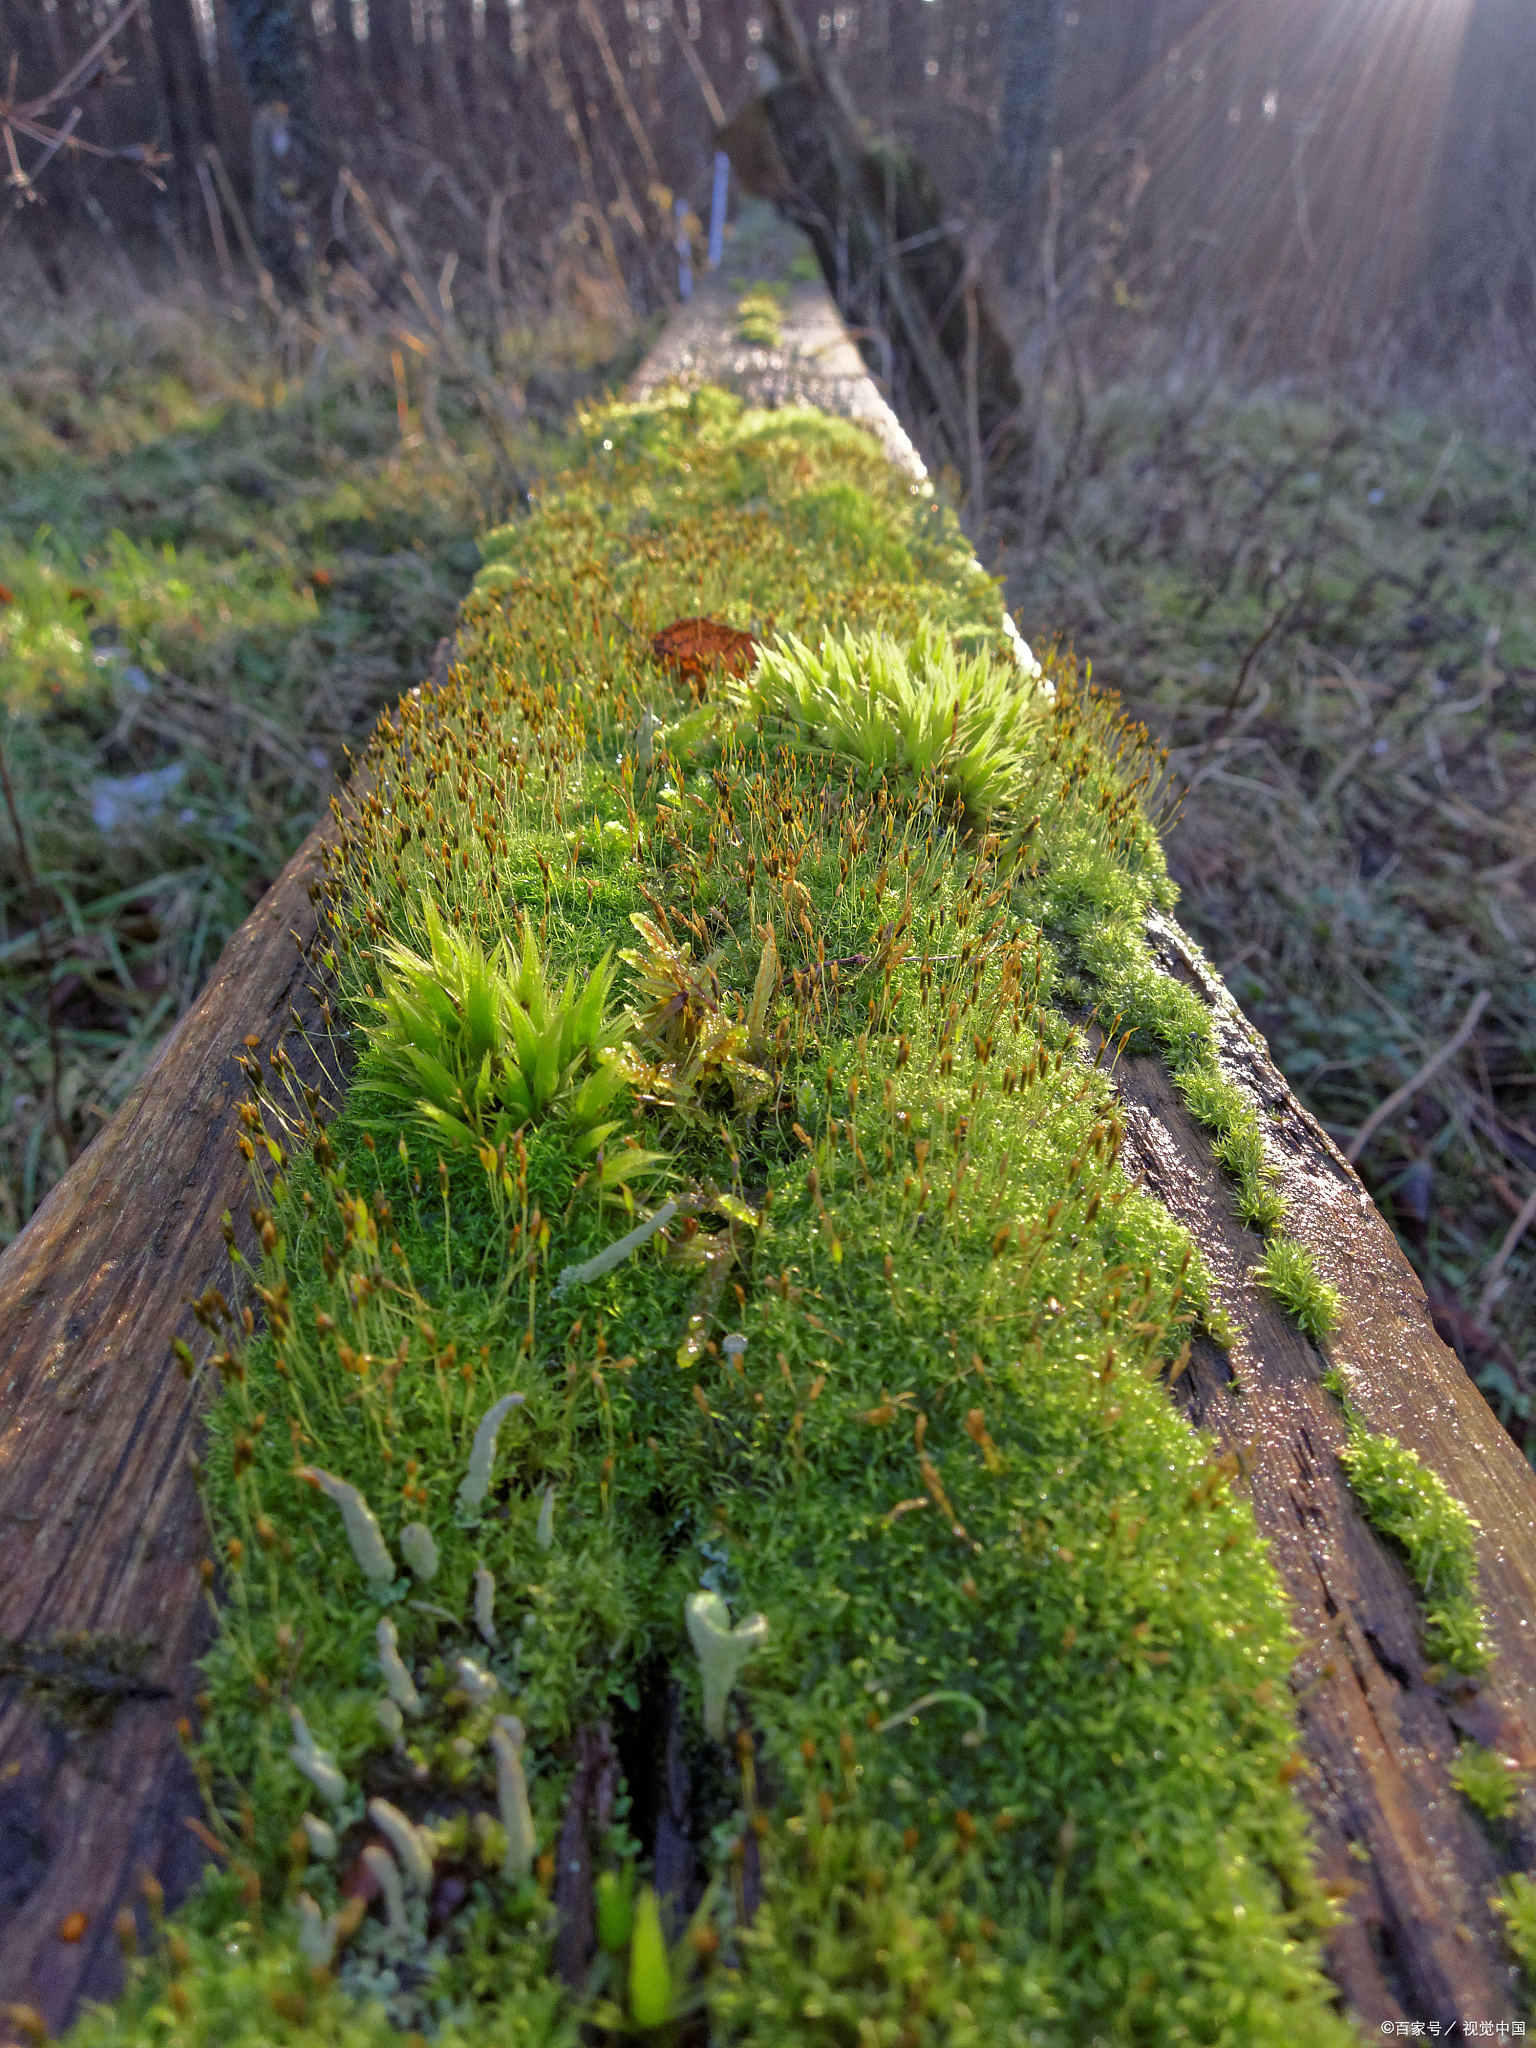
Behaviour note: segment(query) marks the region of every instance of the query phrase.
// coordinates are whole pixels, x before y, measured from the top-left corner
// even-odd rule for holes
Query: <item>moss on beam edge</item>
[[[703,392],[586,417],[584,458],[487,544],[446,687],[406,698],[376,738],[326,883],[333,1010],[359,1056],[353,1087],[330,1123],[270,1056],[241,1117],[264,1256],[256,1333],[207,1300],[219,1377],[203,1475],[223,1589],[196,1757],[222,1862],[134,1964],[124,1999],[78,2023],[78,2043],[373,2042],[416,2032],[447,2043],[1080,2043],[1089,2039],[1349,2042],[1319,1958],[1333,1910],[1312,1877],[1286,1680],[1293,1650],[1283,1597],[1247,1504],[1165,1391],[1192,1327],[1222,1325],[1193,1242],[1119,1171],[1120,1123],[1104,1050],[1130,1032],[1161,1050],[1230,1173],[1245,1217],[1288,1244],[1251,1103],[1219,1075],[1205,1008],[1153,965],[1145,921],[1174,898],[1145,799],[1159,768],[1144,738],[1056,660],[1053,699],[1009,654],[998,604],[952,517],[846,424]],[[675,1687],[697,1881],[669,1923],[648,1898],[669,1688]],[[682,617],[710,617],[780,649],[757,673],[680,682],[657,660],[652,637]]]

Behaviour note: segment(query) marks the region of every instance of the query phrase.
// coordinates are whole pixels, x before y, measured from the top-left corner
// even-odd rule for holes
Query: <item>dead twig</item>
[[[1491,999],[1491,991],[1483,990],[1476,994],[1457,1030],[1447,1042],[1421,1066],[1413,1076],[1378,1105],[1358,1130],[1346,1150],[1345,1157],[1352,1166],[1358,1160],[1374,1133],[1423,1088],[1436,1073],[1460,1052],[1467,1042]]]
[[[592,0],[578,0],[578,11],[597,48],[616,100],[645,167],[650,184],[650,197],[665,222],[666,206],[656,195],[663,182],[651,143],[628,91],[605,28]]]
[[[81,104],[74,105],[62,124],[52,125],[44,118],[56,104],[91,85],[104,68],[120,73],[124,64],[110,55],[110,45],[145,4],[147,0],[128,0],[105,25],[75,64],[48,91],[22,102],[15,97],[18,60],[13,53],[5,95],[0,100],[0,132],[9,166],[5,181],[15,194],[11,206],[0,218],[0,238],[5,234],[12,219],[25,204],[42,202],[35,182],[60,150],[131,162],[160,190],[166,189],[156,171],[170,159],[153,141],[110,147],[89,142],[75,133],[84,111]],[[41,144],[43,153],[28,171],[21,162],[18,137]]]
[[[1272,618],[1249,647],[1240,669],[1236,684],[1203,751],[1202,759],[1214,749],[1233,719],[1255,662],[1264,648],[1291,616],[1295,608],[1293,604],[1287,603]]]
[[[219,193],[234,225],[243,251],[255,274],[262,303],[273,313],[280,316],[282,310],[276,296],[273,278],[263,261],[219,152],[211,143],[204,151],[205,158],[217,182]]]
[[[970,508],[978,539],[985,516],[985,464],[982,447],[979,408],[978,343],[979,329],[976,276],[973,266],[968,262],[963,295],[966,320],[965,397]]]
[[[374,241],[394,269],[431,332],[432,341],[453,370],[473,386],[483,412],[509,450],[508,437],[520,422],[523,410],[520,392],[513,386],[501,384],[487,369],[468,356],[423,284],[403,246],[409,233],[402,209],[393,202],[390,207],[393,235],[386,229],[364,187],[349,168],[342,167],[338,187],[354,200]],[[429,344],[402,327],[397,336],[422,355],[429,353]],[[397,386],[402,382],[402,373],[397,371]]]
[[[726,127],[726,114],[718,94],[685,28],[674,10],[669,10],[669,18],[678,44],[701,92],[716,130]]]
[[[1487,1268],[1476,1312],[1476,1321],[1485,1328],[1490,1327],[1489,1318],[1499,1291],[1504,1268],[1536,1216],[1536,1189],[1533,1189],[1521,1206],[1496,1253]]]

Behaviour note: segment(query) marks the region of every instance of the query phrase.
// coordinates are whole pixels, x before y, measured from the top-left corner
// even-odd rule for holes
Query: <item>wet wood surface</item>
[[[248,1092],[241,1064],[282,1044],[304,1082],[336,1093],[308,1042],[327,1043],[310,961],[320,849],[334,822],[318,826],[228,945],[197,1003],[165,1039],[130,1098],[0,1257],[0,1992],[0,2005],[28,2006],[56,2031],[82,1997],[111,1998],[122,1980],[116,1916],[137,1906],[146,1872],[175,1900],[187,1891],[207,1857],[184,1821],[202,1810],[176,1722],[195,1715],[195,1664],[212,1630],[200,1569],[206,1550],[202,1512],[189,1467],[197,1404],[170,1345],[201,1336],[187,1303],[212,1285],[234,1294],[220,1218],[229,1211],[244,1251],[253,1244],[233,1105]]]
[[[1229,1356],[1206,1342],[1177,1386],[1192,1420],[1238,1454],[1257,1521],[1291,1600],[1299,1651],[1292,1679],[1307,1766],[1298,1782],[1313,1813],[1321,1870],[1348,1914],[1329,1944],[1330,1969],[1352,2008],[1373,2031],[1394,2020],[1433,2022],[1514,2020],[1522,2011],[1491,1897],[1506,1870],[1531,1867],[1536,1851],[1530,1794],[1496,1840],[1446,1774],[1461,1734],[1483,1741],[1526,1768],[1536,1764],[1536,1475],[1435,1330],[1418,1280],[1351,1166],[1290,1090],[1222,983],[1170,920],[1150,932],[1157,960],[1209,1003],[1222,1067],[1256,1102],[1288,1205],[1285,1228],[1307,1245],[1342,1299],[1341,1322],[1320,1351],[1250,1277],[1263,1245],[1237,1218],[1229,1186],[1213,1164],[1210,1137],[1191,1120],[1158,1058],[1123,1059],[1116,1073],[1129,1133],[1122,1160],[1196,1237],[1239,1338]],[[1436,1680],[1422,1645],[1420,1602],[1402,1566],[1359,1515],[1336,1454],[1346,1438],[1340,1403],[1321,1384],[1329,1363],[1338,1368],[1361,1420],[1413,1449],[1477,1518],[1480,1589],[1498,1651],[1484,1681]]]

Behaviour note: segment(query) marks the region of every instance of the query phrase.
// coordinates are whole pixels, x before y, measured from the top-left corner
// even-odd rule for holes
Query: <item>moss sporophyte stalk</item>
[[[1282,1220],[1249,1100],[1221,1080],[1203,1007],[1154,967],[1145,927],[1173,897],[1144,797],[1158,774],[1145,740],[1058,660],[1045,682],[1017,661],[955,521],[847,424],[702,393],[592,415],[583,460],[487,543],[446,684],[405,698],[371,743],[324,876],[331,1013],[353,1039],[356,1078],[333,1120],[270,1060],[240,1127],[262,1228],[261,1327],[220,1350],[204,1479],[224,1589],[195,1758],[226,1857],[113,2008],[79,2023],[81,2042],[374,2041],[397,2029],[463,2045],[638,2039],[750,2043],[1347,2042],[1317,1950],[1330,1913],[1312,1878],[1283,1697],[1292,1648],[1281,1592],[1247,1506],[1165,1392],[1193,1326],[1216,1311],[1189,1239],[1118,1167],[1122,1119],[1084,1014],[1161,1046],[1259,1228]],[[764,650],[751,675],[678,679],[653,646],[675,619],[719,621]],[[680,1898],[653,1862],[669,1710],[697,1882]]]

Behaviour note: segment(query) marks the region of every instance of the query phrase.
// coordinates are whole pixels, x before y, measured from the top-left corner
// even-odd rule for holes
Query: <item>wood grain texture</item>
[[[247,1034],[265,1058],[280,1041],[304,1081],[335,1097],[340,1079],[305,955],[317,928],[310,894],[331,820],[317,827],[228,945],[200,999],[163,1042],[132,1095],[0,1258],[0,1641],[10,1673],[0,1689],[0,2003],[30,2004],[56,2030],[83,1996],[112,1997],[122,1977],[114,1917],[133,1903],[143,1872],[153,1873],[174,1902],[206,1860],[183,1821],[201,1805],[175,1726],[193,1712],[194,1668],[212,1624],[202,1590],[203,1517],[187,1461],[196,1426],[196,1399],[171,1354],[172,1338],[198,1335],[187,1302],[213,1284],[235,1293],[219,1219],[231,1211],[244,1249],[252,1246],[232,1107],[246,1092]],[[82,1635],[67,1655],[101,1703],[103,1725],[48,1709],[21,1666]],[[92,1645],[104,1635],[149,1642],[136,1688],[126,1696],[97,1686]],[[87,1917],[84,1937],[67,1943],[57,1930],[76,1911]]]
[[[1506,1870],[1531,1866],[1536,1846],[1529,1795],[1499,1846],[1446,1775],[1460,1733],[1475,1736],[1529,1767],[1536,1757],[1536,1476],[1434,1328],[1418,1280],[1354,1171],[1295,1097],[1215,973],[1172,921],[1158,920],[1149,935],[1161,966],[1196,990],[1210,1007],[1221,1066],[1256,1101],[1288,1204],[1286,1228],[1305,1243],[1342,1298],[1342,1319],[1320,1353],[1250,1276],[1262,1242],[1237,1221],[1229,1189],[1213,1163],[1210,1137],[1191,1120],[1160,1059],[1124,1059],[1115,1071],[1129,1132],[1123,1162],[1197,1237],[1222,1304],[1241,1334],[1229,1357],[1206,1342],[1177,1386],[1192,1420],[1239,1454],[1252,1507],[1291,1600],[1299,1650],[1293,1677],[1322,1872],[1346,1898],[1347,1920],[1330,1942],[1330,1969],[1352,2008],[1373,2031],[1389,2020],[1512,2020],[1521,2010],[1490,1896]],[[1361,1419],[1413,1449],[1480,1521],[1479,1572],[1498,1653],[1484,1682],[1439,1683],[1427,1673],[1417,1596],[1401,1565],[1359,1515],[1336,1455],[1346,1436],[1339,1404],[1320,1382],[1329,1362],[1339,1367]]]

